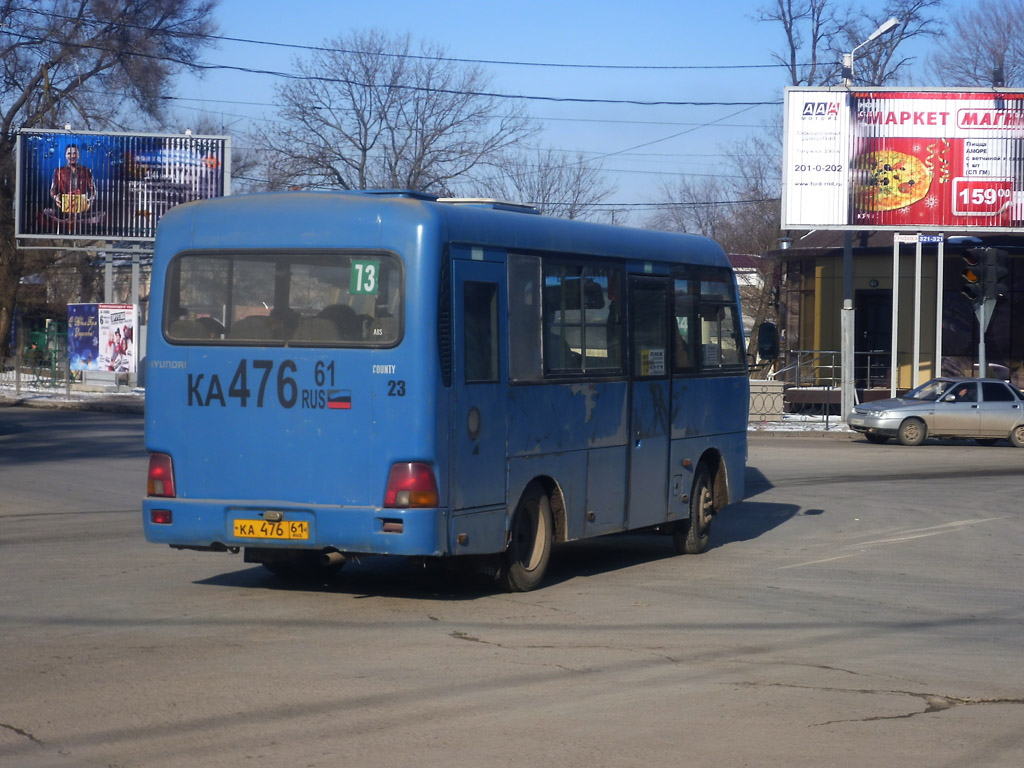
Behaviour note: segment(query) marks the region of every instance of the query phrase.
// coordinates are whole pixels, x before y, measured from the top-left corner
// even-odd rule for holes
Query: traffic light
[[[1004,280],[1008,273],[1007,251],[996,248],[986,248],[984,255],[983,280],[983,298],[988,299],[997,299],[1006,295],[1008,287]]]
[[[991,249],[979,248],[966,249],[962,256],[964,267],[962,275],[964,281],[961,293],[973,304],[978,304],[985,299],[983,275],[986,251]]]

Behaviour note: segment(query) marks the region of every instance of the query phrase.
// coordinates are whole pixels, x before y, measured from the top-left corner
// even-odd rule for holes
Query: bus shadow
[[[787,522],[802,511],[798,505],[749,501],[745,501],[728,508],[714,520],[712,531],[712,545],[717,546],[754,540]]]
[[[274,575],[261,566],[254,566],[196,581],[200,585],[267,590],[281,592],[297,592],[345,595],[356,598],[386,597],[413,600],[458,601],[472,600],[493,595],[500,589],[492,576],[465,568],[447,567],[432,563],[425,565],[410,559],[369,555],[348,563],[341,571],[329,577],[287,578]]]
[[[744,474],[746,499],[750,499],[773,488],[773,483],[757,468],[748,466]]]
[[[210,586],[346,595],[357,598],[385,597],[429,601],[464,601],[490,597],[502,591],[492,569],[460,559],[418,561],[410,559],[369,555],[355,559],[334,576],[311,579],[289,579],[276,576],[260,566],[252,566],[195,582]],[[555,545],[544,584],[548,586],[623,570],[677,557],[670,535],[640,530]],[[709,552],[734,544],[754,540],[785,523],[801,511],[796,505],[746,501],[729,507],[713,523]]]

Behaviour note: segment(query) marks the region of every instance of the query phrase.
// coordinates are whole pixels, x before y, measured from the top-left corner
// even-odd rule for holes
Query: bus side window
[[[556,263],[543,266],[543,357],[545,373],[573,373],[582,371],[582,327],[583,313],[581,267]]]
[[[674,282],[674,316],[675,330],[673,366],[675,372],[684,373],[694,371],[697,365],[696,357],[693,352],[694,348],[693,332],[694,328],[694,309],[693,282],[689,280],[676,278]]]
[[[734,292],[730,273],[716,270],[703,276],[700,283],[700,292],[701,302],[699,306],[701,343],[701,363],[704,370],[743,366],[745,359],[743,355],[740,319],[733,301]]]
[[[496,382],[499,376],[498,345],[497,288],[496,283],[468,282],[464,283],[464,326],[465,382]]]
[[[540,288],[541,270],[539,257],[519,254],[508,254],[509,378],[514,381],[534,381],[542,378],[541,347],[541,315]]]
[[[620,372],[623,366],[622,341],[624,326],[621,297],[624,291],[622,270],[614,267],[586,267],[585,272],[588,284],[597,291],[592,300],[588,300],[585,315],[585,329],[586,351],[585,367],[588,372],[606,373]]]

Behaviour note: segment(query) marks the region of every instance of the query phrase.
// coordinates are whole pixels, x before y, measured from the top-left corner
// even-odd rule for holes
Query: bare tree
[[[846,21],[845,12],[837,10],[838,3],[833,0],[773,0],[760,8],[755,18],[760,21],[780,25],[785,36],[786,44],[782,51],[772,53],[772,58],[786,67],[790,85],[825,85],[838,81],[841,67],[832,54],[835,46],[833,41],[840,33]]]
[[[735,142],[720,149],[725,158],[720,174],[713,176],[681,176],[662,182],[658,213],[648,221],[648,226],[659,229],[700,234],[717,240],[727,251],[735,253],[757,253],[775,246],[779,231],[781,172],[779,165],[781,154],[777,147],[778,140],[772,126],[766,126],[764,133]]]
[[[559,151],[550,148],[536,153],[520,152],[506,157],[496,172],[474,187],[482,190],[482,196],[499,198],[532,204],[546,215],[570,219],[594,219],[600,214],[597,205],[614,193],[615,189],[604,176],[601,165],[588,162],[581,151],[572,159],[568,159]]]
[[[729,150],[729,176],[727,180],[727,199],[734,201],[727,209],[729,215],[719,228],[719,240],[730,252],[755,254],[776,247],[780,225],[781,170],[780,166],[781,152],[776,149],[774,136],[767,132],[732,143]]]
[[[1024,0],[978,0],[958,9],[947,22],[928,64],[929,73],[935,84],[945,86],[992,86],[994,70],[1001,68],[1007,88],[1024,86]]]
[[[766,125],[764,133],[734,143],[723,150],[727,160],[720,176],[695,178],[682,176],[662,184],[662,196],[672,202],[662,203],[658,213],[647,224],[655,228],[700,234],[715,239],[731,254],[759,254],[776,246],[780,227],[780,175],[778,143],[779,138],[776,126]],[[747,289],[740,292],[745,316],[753,318],[754,328],[772,317],[773,300],[780,273],[777,262],[763,264],[761,290]],[[748,342],[748,354],[756,354],[756,335],[752,334]]]
[[[197,52],[207,45],[216,28],[211,16],[217,0],[5,0],[0,6],[0,58],[4,70],[0,98],[0,351],[6,346],[20,280],[24,273],[27,253],[16,248],[14,215],[15,175],[14,152],[19,128],[57,127],[67,122],[77,127],[97,129],[117,126],[120,118],[147,119],[158,124],[173,75],[195,67]]]
[[[858,51],[855,62],[853,84],[858,85],[884,86],[895,85],[900,80],[906,81],[909,69],[916,59],[902,53],[908,40],[921,37],[936,37],[939,33],[939,23],[933,14],[943,6],[945,0],[891,0],[875,13],[869,13],[864,10],[850,17],[833,43],[839,46],[833,53],[838,60],[864,42],[884,22],[890,18],[896,18],[901,23],[891,31],[866,44]]]
[[[842,56],[861,44],[883,22],[893,16],[902,22],[894,31],[873,41],[857,54],[854,82],[863,85],[887,85],[904,76],[913,59],[898,53],[905,42],[916,37],[936,35],[937,23],[932,14],[943,5],[944,0],[890,0],[874,13],[864,9],[861,3],[850,4],[837,0],[774,0],[760,9],[756,18],[760,21],[779,25],[785,37],[785,46],[771,56],[785,66],[790,84],[796,86],[832,85],[840,82]]]
[[[494,160],[533,131],[520,106],[508,104],[486,93],[489,80],[481,68],[446,61],[441,50],[426,46],[413,55],[409,37],[394,37],[374,31],[328,42],[324,47],[296,65],[302,77],[278,88],[281,123],[258,131],[254,141],[265,149],[268,185],[361,189],[377,187],[403,188],[446,193],[471,171]]]
[[[668,231],[695,234],[717,239],[729,215],[728,193],[722,177],[714,176],[694,177],[682,175],[661,181],[657,212],[648,220],[647,225],[652,228]]]

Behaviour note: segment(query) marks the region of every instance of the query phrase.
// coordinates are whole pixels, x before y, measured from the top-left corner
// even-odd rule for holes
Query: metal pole
[[[921,328],[920,317],[921,313],[922,251],[922,245],[919,232],[915,252],[914,298],[913,329],[913,354],[912,387],[916,388],[920,382],[920,336]]]
[[[984,377],[987,375],[987,368],[986,349],[985,334],[988,323],[986,317],[988,306],[988,301],[981,301],[978,306],[977,310],[977,314],[979,322],[979,343],[978,347],[979,367],[978,377]]]
[[[899,233],[894,235],[893,254],[892,301],[891,362],[890,381],[891,397],[895,397],[898,383],[898,356],[897,352],[898,338],[899,296]]]
[[[16,323],[15,342],[15,384],[16,396],[20,398],[21,392],[21,382],[23,359],[23,340],[22,325],[18,320],[17,314],[12,313]]]
[[[841,313],[841,416],[845,420],[853,408],[855,397],[854,355],[855,357],[853,289],[853,262],[852,231],[846,230],[844,234],[843,275],[843,285],[844,301]]]
[[[112,303],[113,299],[113,255],[109,252],[105,254],[104,281],[104,303]]]
[[[132,254],[131,273],[131,303],[134,308],[135,337],[133,341],[135,346],[136,372],[127,374],[129,386],[137,386],[138,376],[138,361],[141,357],[141,326],[138,312],[139,304],[140,262],[140,256],[137,247]]]
[[[944,235],[938,242],[938,250],[936,266],[936,307],[935,330],[935,348],[933,370],[933,377],[942,376],[943,306],[944,272]]]

